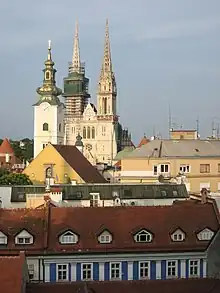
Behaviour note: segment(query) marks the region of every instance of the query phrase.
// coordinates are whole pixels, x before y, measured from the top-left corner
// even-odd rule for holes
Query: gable
[[[33,244],[33,237],[27,230],[23,229],[21,232],[16,235],[15,239],[15,243],[18,244]],[[24,241],[27,240],[29,241]]]
[[[174,241],[182,241],[184,240],[186,236],[184,232],[179,228],[175,230],[171,235],[171,239]]]
[[[86,107],[84,111],[83,116],[85,120],[92,120],[96,119],[96,113],[92,105],[92,104],[89,103]]]

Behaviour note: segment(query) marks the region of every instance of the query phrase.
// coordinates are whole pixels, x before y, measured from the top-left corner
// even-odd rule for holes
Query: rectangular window
[[[180,170],[179,168],[180,173],[186,174],[184,173],[190,173],[190,165],[188,165],[182,164],[184,165],[180,165]]]
[[[169,165],[167,164],[161,164],[160,167],[160,172],[163,173],[168,173],[169,171]]]
[[[158,174],[158,169],[157,171],[158,168],[156,164],[153,168],[153,174],[156,175]]]
[[[82,280],[85,281],[92,280],[92,264],[82,264]]]
[[[7,238],[4,236],[0,236],[0,244],[7,244]]]
[[[121,278],[121,263],[111,263],[110,266],[110,280],[120,280]]]
[[[150,269],[149,262],[139,262],[139,278],[142,279],[148,279],[150,276]]]
[[[68,268],[67,264],[63,264],[65,265],[57,265],[57,280],[60,281],[67,281],[68,277]]]
[[[167,278],[173,278],[177,277],[177,261],[167,261]]]
[[[34,279],[34,265],[33,264],[29,264],[28,266],[28,270],[29,278],[30,280]]]
[[[98,207],[99,206],[99,202],[100,198],[99,194],[91,194],[90,197],[90,207]]]
[[[200,173],[210,173],[210,164],[200,164]]]
[[[199,275],[199,260],[190,260],[189,263],[189,276],[192,277],[198,277]]]
[[[17,243],[20,244],[30,244],[31,240],[29,237],[18,237]]]

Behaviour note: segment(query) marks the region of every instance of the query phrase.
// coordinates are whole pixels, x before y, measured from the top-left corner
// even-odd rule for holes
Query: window
[[[0,245],[5,244],[7,244],[7,237],[4,233],[0,231]]]
[[[210,173],[210,164],[200,164],[200,173]]]
[[[15,238],[15,243],[20,245],[24,245],[33,244],[33,236],[25,230],[24,230],[18,234]]]
[[[90,127],[88,125],[87,130],[87,139],[90,139]]]
[[[61,132],[61,122],[59,125],[59,132]]]
[[[34,265],[33,264],[29,264],[28,266],[28,270],[29,278],[30,280],[34,279]]]
[[[45,80],[49,80],[50,78],[50,71],[46,71],[45,76]]]
[[[102,126],[102,136],[105,136],[106,131],[106,127],[104,126]]]
[[[95,192],[94,194],[90,194],[90,207],[98,207],[99,205],[99,201],[100,197],[98,193],[96,194]]]
[[[157,175],[158,173],[158,169],[157,171],[158,168],[156,164],[153,168],[153,175]]]
[[[95,139],[95,127],[92,127],[92,139]]]
[[[183,241],[185,238],[185,233],[184,233],[179,229],[177,230],[171,235],[171,239],[176,242],[181,241]]]
[[[67,264],[63,264],[65,265],[57,265],[57,280],[60,281],[67,281],[68,277],[68,268]]]
[[[150,276],[150,269],[149,262],[139,262],[139,278],[142,279],[148,279]]]
[[[167,277],[169,278],[173,278],[177,277],[177,261],[167,261]]]
[[[86,139],[86,127],[83,127],[83,138]]]
[[[199,277],[199,260],[190,260],[189,263],[189,276],[192,277]]]
[[[198,240],[203,241],[207,241],[211,240],[214,235],[214,232],[211,230],[207,228],[203,229],[201,232],[200,231],[197,235]]]
[[[102,243],[111,243],[112,239],[112,235],[107,231],[104,231],[103,234],[102,232],[98,238],[99,242]]]
[[[135,235],[135,241],[138,242],[146,242],[144,243],[148,242],[151,242],[153,237],[151,236],[153,235],[148,232],[144,230],[143,230],[141,231]]]
[[[43,149],[49,144],[47,143],[43,143]]]
[[[185,174],[186,173],[190,173],[190,165],[180,165],[180,170],[179,168],[180,172],[181,173]]]
[[[82,281],[85,281],[92,280],[92,264],[82,264]]]
[[[111,263],[110,266],[110,280],[120,280],[121,278],[121,263]]]
[[[60,236],[59,240],[61,244],[73,244],[78,242],[78,236],[72,232],[70,231],[68,231],[66,232]]]
[[[44,123],[43,126],[43,131],[48,131],[49,130],[49,126],[48,123]]]
[[[160,172],[163,173],[168,173],[169,171],[169,165],[167,164],[161,164],[160,167]]]

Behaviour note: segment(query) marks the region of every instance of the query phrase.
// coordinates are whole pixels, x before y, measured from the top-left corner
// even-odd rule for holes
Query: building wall
[[[181,130],[183,131],[177,130],[178,131],[173,130],[171,132],[170,130],[170,135],[171,139],[175,140],[175,139],[179,140],[180,139],[197,139],[197,133],[196,129],[195,131],[191,131]]]
[[[54,177],[55,183],[61,184],[66,183],[65,180],[66,180],[65,173],[72,181],[76,181],[76,183],[84,183],[84,182],[80,177],[70,166],[55,149],[52,145],[48,145],[27,167],[23,172],[24,173],[28,175],[33,182],[42,183],[46,182],[45,181],[45,176],[46,168],[51,165],[53,169],[52,174],[53,179]]]
[[[157,158],[129,159],[125,159],[127,158],[121,160],[121,182],[131,182],[135,183],[140,182],[152,183],[156,182],[160,173],[154,174],[154,166],[157,166],[161,164],[167,164],[170,166],[169,171],[164,175],[168,177],[176,177],[180,171],[180,165],[189,165],[190,171],[183,174],[186,176],[186,183],[190,192],[200,192],[202,187],[209,187],[212,192],[217,192],[220,187],[220,173],[218,168],[218,164],[220,164],[220,158],[164,158]],[[200,164],[210,164],[210,173],[200,173]]]
[[[11,198],[12,188],[8,186],[1,186],[0,188],[0,192],[1,208],[11,209],[12,208],[16,209],[17,208],[25,208],[26,203],[24,202],[11,202]]]
[[[58,281],[57,275],[58,271],[58,265],[65,265],[67,277],[65,281],[86,281],[83,279],[82,268],[83,264],[91,264],[91,280],[97,280],[101,281],[106,280],[112,280],[111,275],[111,264],[115,263],[119,264],[119,276],[118,280],[137,280],[141,279],[140,272],[140,263],[146,263],[148,266],[148,273],[146,277],[148,279],[154,280],[159,279],[167,279],[171,278],[168,274],[168,267],[169,261],[175,261],[175,276],[172,278],[205,278],[207,275],[207,261],[204,253],[199,253],[159,254],[149,254],[143,253],[145,254],[103,255],[102,254],[86,256],[87,255],[73,256],[44,256],[44,271],[42,272],[43,267],[39,262],[39,258],[28,257],[27,262],[33,264],[36,271],[35,276],[35,280],[39,280],[39,276],[43,277],[43,280],[47,282],[54,282]],[[197,272],[194,276],[190,275],[190,265],[192,260],[198,261]]]

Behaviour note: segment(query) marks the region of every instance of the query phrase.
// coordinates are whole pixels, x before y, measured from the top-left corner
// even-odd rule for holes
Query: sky
[[[72,57],[73,38],[76,20],[78,20],[79,28],[81,59],[86,62],[86,73],[90,80],[90,92],[92,96],[92,102],[96,103],[96,96],[97,84],[100,72],[104,48],[105,19],[109,19],[112,59],[118,90],[117,102],[120,119],[124,127],[128,127],[136,144],[143,136],[145,132],[148,137],[158,133],[164,138],[168,136],[169,122],[169,104],[172,118],[172,126],[190,129],[196,128],[196,120],[198,119],[201,136],[205,137],[211,134],[212,122],[218,127],[220,120],[220,0],[113,0],[109,1],[101,0],[80,1],[72,0],[57,1],[53,0],[1,0],[0,19],[0,83],[1,87],[0,128],[0,137],[7,137],[15,139],[26,137],[33,137],[33,104],[38,100],[36,88],[42,84],[43,76],[42,71],[47,54],[48,39],[52,40],[52,51],[57,71],[57,83],[59,87],[63,88],[63,78],[68,74],[68,63]]]

